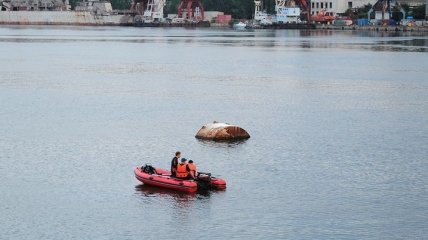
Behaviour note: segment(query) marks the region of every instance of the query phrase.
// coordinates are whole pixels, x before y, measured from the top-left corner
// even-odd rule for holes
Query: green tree
[[[164,15],[173,14],[177,14],[178,10],[177,10],[180,0],[167,0],[166,3],[165,7],[164,8]]]
[[[348,9],[345,13],[344,15],[350,17],[351,19],[355,19],[368,18],[368,12],[372,7],[372,5],[370,4],[369,4],[353,9]]]
[[[80,0],[69,0],[69,3],[71,7],[71,9],[74,9],[77,4],[79,1]]]
[[[425,19],[426,16],[425,11],[426,6],[425,4],[423,5],[417,6],[412,9],[412,14],[415,20],[416,19]]]
[[[122,10],[129,9],[131,4],[131,0],[111,0],[111,2],[113,9],[115,9]]]
[[[402,6],[397,5],[393,7],[392,8],[391,18],[397,22],[399,22],[402,18],[403,20],[403,15],[401,11],[401,9],[405,10],[402,7]]]
[[[254,9],[254,1],[252,0],[204,0],[203,3],[205,10],[210,11],[219,11],[232,15],[233,18],[240,19],[248,19],[252,18]]]
[[[405,14],[409,14],[410,10],[410,6],[407,4],[401,4],[401,8],[407,13]]]
[[[426,4],[425,4],[418,6],[412,7],[407,4],[401,4],[401,6],[404,10],[405,11],[407,16],[411,16],[415,19],[425,19],[426,16],[425,11]]]

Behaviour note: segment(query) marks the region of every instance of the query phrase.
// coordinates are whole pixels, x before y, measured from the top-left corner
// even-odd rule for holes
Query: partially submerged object
[[[213,189],[218,190],[222,190],[226,188],[226,181],[220,178],[212,177],[210,173],[206,173],[198,172],[196,180],[185,180],[172,177],[170,171],[163,169],[159,168],[155,168],[147,164],[141,167],[137,167],[133,170],[137,179],[145,184],[165,188],[172,189],[176,190],[190,193],[194,193],[200,190],[208,190]]]
[[[238,140],[251,138],[247,131],[240,127],[235,125],[231,125],[226,123],[221,123],[214,121],[213,123],[209,123],[203,126],[202,127],[197,133],[195,137],[200,139],[217,140]]]

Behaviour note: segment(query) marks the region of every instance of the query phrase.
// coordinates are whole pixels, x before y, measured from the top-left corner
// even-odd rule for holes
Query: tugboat
[[[149,164],[145,164],[144,166],[134,168],[135,177],[145,184],[159,187],[172,189],[189,193],[194,193],[198,191],[211,190],[222,190],[226,189],[226,181],[223,179],[214,177],[209,173],[198,172],[196,180],[188,180],[172,177],[170,171],[163,169],[159,168],[155,168]]]

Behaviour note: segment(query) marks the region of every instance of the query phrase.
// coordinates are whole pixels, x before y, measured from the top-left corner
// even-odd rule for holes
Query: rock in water
[[[195,137],[200,139],[217,140],[231,140],[246,139],[250,138],[250,136],[247,132],[247,131],[235,125],[231,125],[226,123],[219,123],[214,121],[213,123],[209,123],[203,126],[202,127],[197,133]]]

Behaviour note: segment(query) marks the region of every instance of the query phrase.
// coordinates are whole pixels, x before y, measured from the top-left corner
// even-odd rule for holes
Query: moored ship
[[[133,15],[123,12],[114,11],[110,2],[106,1],[94,0],[85,1],[78,3],[74,10],[71,10],[68,0],[0,0],[0,24],[31,25],[104,25],[108,26],[127,25],[133,25]]]

